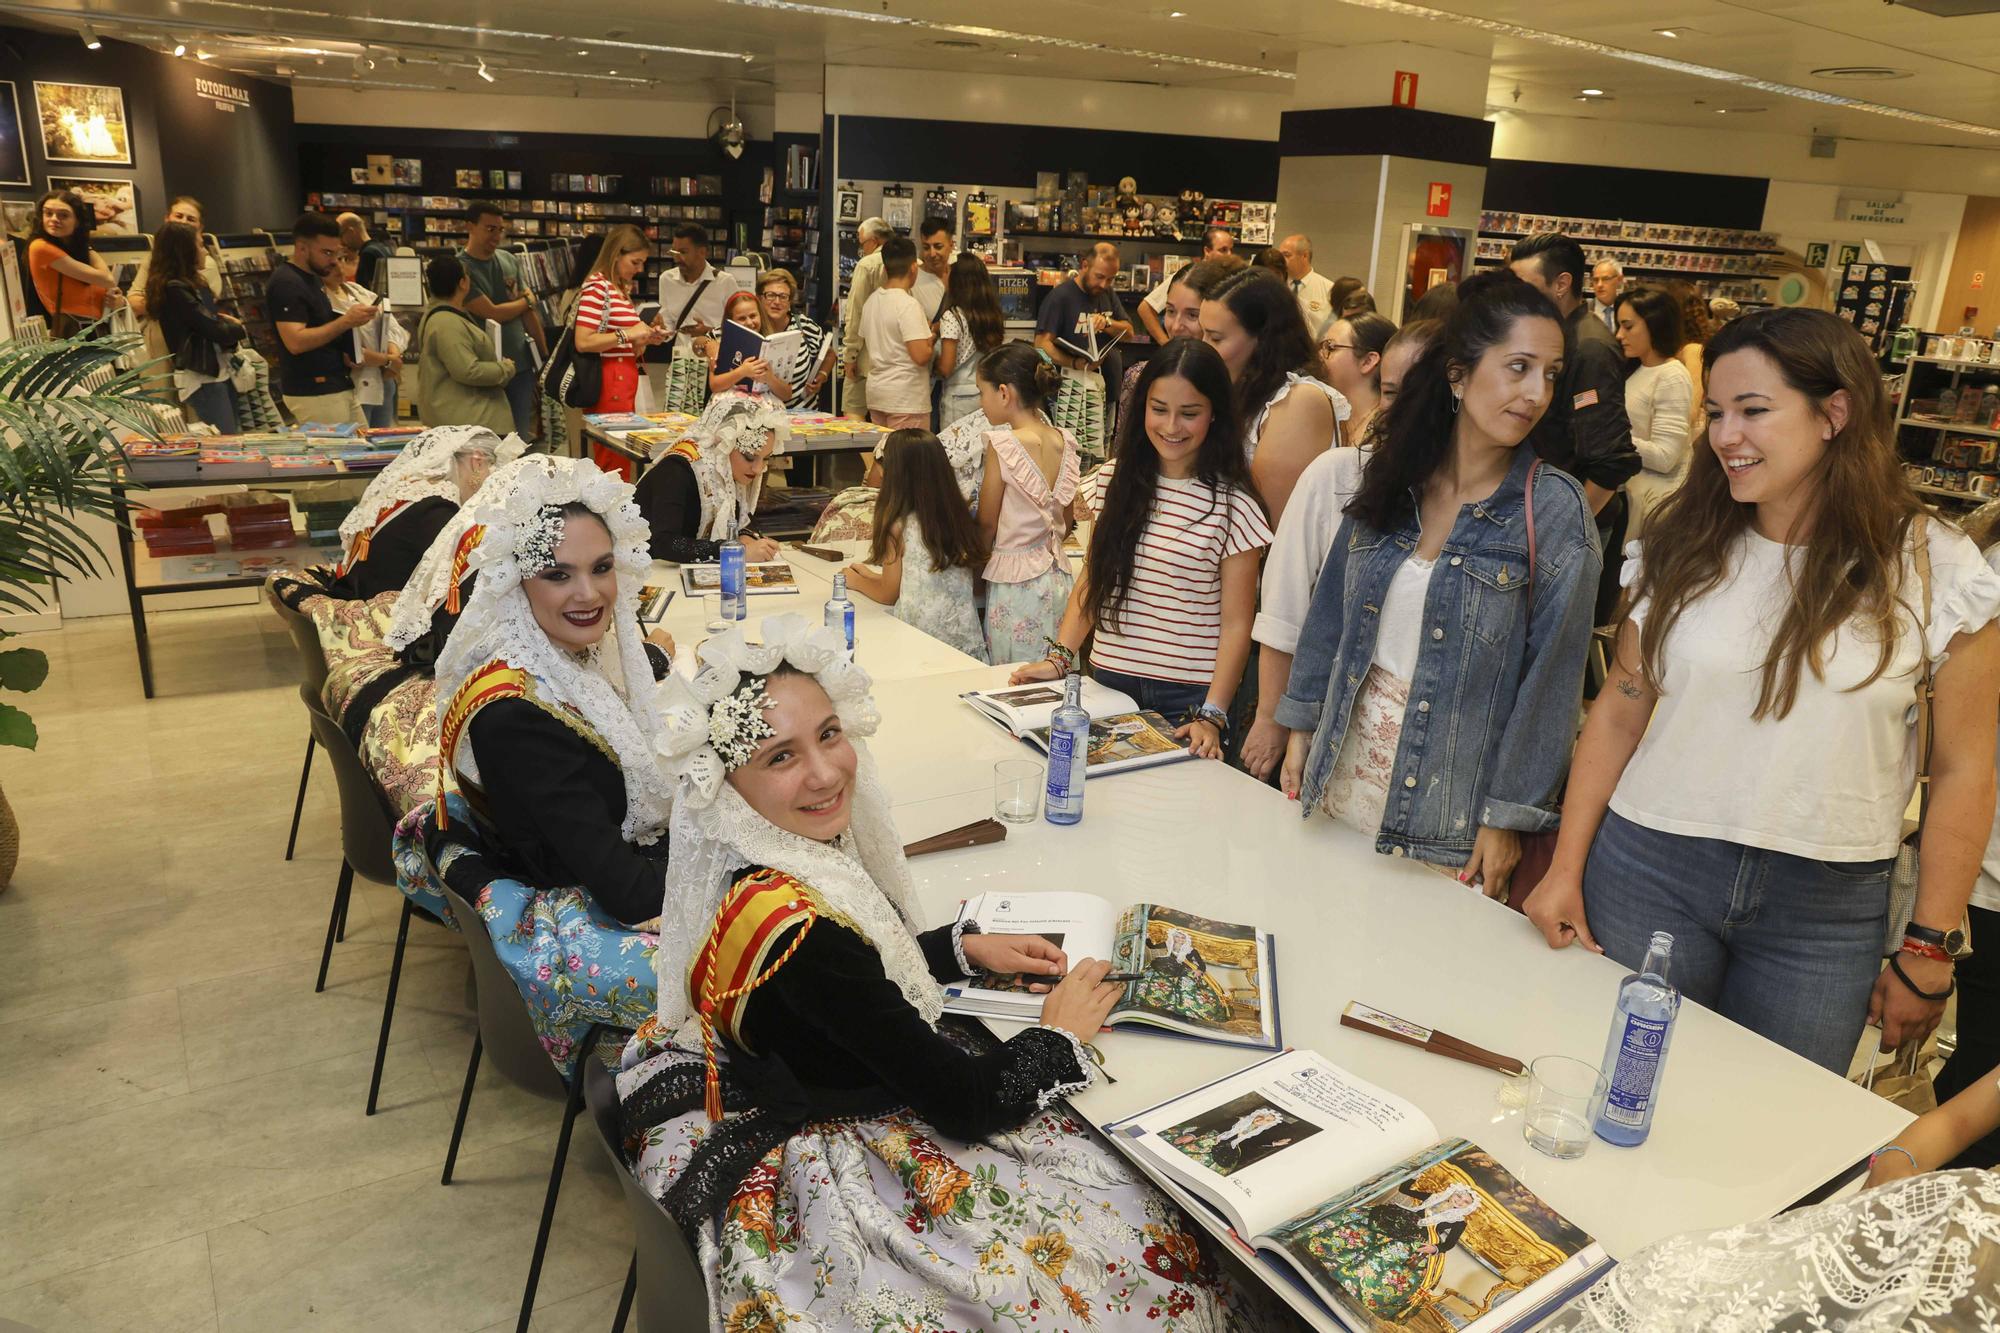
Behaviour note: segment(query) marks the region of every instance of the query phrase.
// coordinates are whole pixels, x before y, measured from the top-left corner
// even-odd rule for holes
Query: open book
[[[800,590],[791,566],[783,561],[769,562],[745,562],[745,594],[797,594]],[[685,595],[692,597],[721,592],[721,566],[717,564],[687,564],[680,567]]]
[[[799,330],[793,329],[766,336],[730,319],[724,322],[720,331],[720,346],[716,361],[717,371],[734,370],[748,360],[763,357],[775,373],[782,374],[798,360],[803,337]]]
[[[638,618],[643,625],[655,626],[661,623],[675,595],[674,590],[667,586],[649,583],[642,588],[638,608]]]
[[[1112,1011],[1106,1026],[1144,1025],[1189,1037],[1235,1045],[1276,1049],[1280,1043],[1272,937],[1253,927],[1222,922],[1151,904],[1119,908],[1094,895],[1068,892],[994,892],[966,901],[959,918],[978,922],[983,933],[1037,934],[1064,950],[1073,963],[1087,958],[1110,959],[1116,972],[1141,974]],[[1045,996],[1028,988],[1042,977],[985,974],[968,983],[946,987],[945,1009],[952,1012],[1036,1021]]]
[[[1107,338],[1101,336],[1095,328],[1082,335],[1084,342],[1080,344],[1065,337],[1058,336],[1054,340],[1058,346],[1093,363],[1100,362],[1113,347],[1126,336],[1122,330]]]
[[[1173,736],[1176,724],[1155,711],[1140,710],[1132,697],[1087,678],[1083,679],[1081,705],[1092,718],[1085,778],[1184,760],[1192,757],[1185,743]],[[1052,716],[1063,700],[1063,686],[1057,681],[962,693],[960,699],[1019,738],[1047,753]]]
[[[1222,1215],[1245,1245],[1291,1267],[1316,1298],[1348,1328],[1369,1333],[1436,1328],[1478,1333],[1532,1326],[1610,1265],[1594,1240],[1555,1212],[1491,1156],[1464,1139],[1439,1140],[1436,1128],[1418,1108],[1307,1051],[1288,1051],[1105,1128],[1124,1149],[1181,1195]]]

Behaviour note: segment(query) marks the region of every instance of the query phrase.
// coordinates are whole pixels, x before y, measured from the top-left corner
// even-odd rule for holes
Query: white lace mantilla
[[[789,433],[789,417],[771,397],[731,391],[714,397],[695,424],[681,438],[696,445],[696,457],[689,461],[696,480],[701,513],[698,539],[721,542],[733,540],[748,524],[755,511],[764,481],[761,475],[747,487],[737,485],[729,460],[734,453],[753,458],[768,437],[775,440],[773,455],[782,453]],[[665,450],[648,468],[659,466],[666,455]]]
[[[627,799],[622,832],[627,841],[644,844],[655,841],[668,824],[671,790],[656,757],[651,666],[636,626],[638,594],[650,565],[650,528],[633,503],[631,484],[584,461],[538,455],[523,459],[496,490],[497,476],[482,487],[470,521],[485,526],[483,538],[468,559],[478,581],[438,660],[436,696],[440,719],[468,675],[496,659],[530,673],[543,701],[570,708],[612,747],[624,779]],[[604,520],[612,537],[618,591],[604,639],[580,657],[558,647],[536,621],[521,582],[538,571],[524,568],[523,550],[535,545],[544,528],[542,511],[581,501]],[[457,754],[442,757],[475,784],[481,779],[469,741],[461,735]]]
[[[1546,1327],[1570,1333],[1604,1330],[1613,1333],[1770,1333],[1815,1330],[1866,1333],[2000,1330],[2000,1174],[1975,1169],[1912,1176],[1863,1193],[1742,1226],[1672,1237],[1642,1249],[1569,1305]]]
[[[368,484],[357,504],[340,523],[339,534],[344,553],[351,558],[354,542],[362,532],[378,525],[384,512],[401,503],[437,496],[461,503],[453,470],[453,458],[462,450],[483,445],[493,454],[496,464],[509,462],[523,455],[528,446],[512,433],[504,441],[484,426],[454,425],[433,428],[411,438],[397,455]]]
[[[864,739],[880,726],[867,673],[848,658],[842,636],[788,613],[761,622],[761,644],[750,644],[736,627],[701,645],[702,668],[691,682],[673,674],[659,684],[662,766],[676,781],[669,860],[656,960],[661,1024],[690,1050],[700,1044],[688,992],[690,966],[724,896],[742,869],[758,864],[788,874],[809,888],[830,912],[862,934],[879,955],[886,975],[930,1026],[942,1016],[942,993],[914,936],[920,924],[916,898],[884,788]],[[859,757],[849,830],[832,843],[818,842],[779,828],[756,812],[727,780],[724,762],[710,742],[711,710],[733,695],[745,677],[769,675],[782,661],[815,678],[828,695]]]

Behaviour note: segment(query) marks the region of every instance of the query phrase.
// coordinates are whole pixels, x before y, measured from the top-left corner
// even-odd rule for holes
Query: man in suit
[[[1592,271],[1591,284],[1593,293],[1592,312],[1614,335],[1616,330],[1616,305],[1623,286],[1624,275],[1621,265],[1616,260],[1606,259],[1595,265]]]
[[[1316,342],[1339,313],[1330,306],[1333,282],[1313,270],[1312,246],[1309,238],[1302,234],[1293,234],[1282,240],[1279,249],[1285,260],[1288,281],[1299,305],[1308,330]]]

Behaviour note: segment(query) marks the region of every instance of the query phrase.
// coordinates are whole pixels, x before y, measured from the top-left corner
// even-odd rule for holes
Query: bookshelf
[[[1542,215],[1488,210],[1481,214],[1474,266],[1490,270],[1506,263],[1514,242],[1533,234],[1557,230],[1577,241],[1592,265],[1608,259],[1618,262],[1629,279],[1684,279],[1708,299],[1727,297],[1746,307],[1773,305],[1769,264],[1784,253],[1773,234],[1740,229]]]

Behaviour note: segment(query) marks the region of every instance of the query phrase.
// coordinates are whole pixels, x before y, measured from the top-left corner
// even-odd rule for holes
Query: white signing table
[[[1369,840],[1321,815],[1302,821],[1298,804],[1216,761],[1190,761],[1089,781],[1083,823],[1010,825],[1005,842],[921,858],[911,864],[930,925],[952,920],[962,900],[993,889],[1090,891],[1117,905],[1148,901],[1265,928],[1275,935],[1281,1036],[1415,1102],[1446,1137],[1463,1136],[1484,1148],[1619,1259],[1666,1235],[1768,1217],[1847,1174],[1911,1120],[1908,1113],[1698,1006],[1683,1006],[1650,1140],[1634,1149],[1594,1141],[1583,1158],[1557,1162],[1525,1144],[1519,1110],[1499,1103],[1502,1075],[1340,1027],[1341,1009],[1355,999],[1528,1062],[1545,1053],[1600,1060],[1624,966],[1575,948],[1552,952],[1526,919],[1417,863],[1376,854]],[[1008,668],[984,666],[894,619],[885,608],[856,595],[858,660],[875,676],[884,725],[872,745],[906,843],[990,816],[993,762],[1038,755],[957,700],[962,691],[1004,684]],[[1080,1114],[1100,1127],[1266,1057],[1266,1052],[1109,1029],[1093,1039],[1111,1076],[1071,1099]],[[748,625],[788,609],[817,619],[835,566],[786,548],[803,592],[750,598]],[[677,597],[664,622],[684,648],[704,637],[700,600]],[[1273,1287],[1317,1329],[1342,1327],[1289,1282]],[[1227,1241],[1221,1220],[1198,1208],[1196,1219]]]

